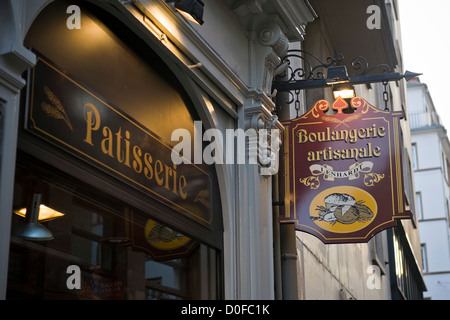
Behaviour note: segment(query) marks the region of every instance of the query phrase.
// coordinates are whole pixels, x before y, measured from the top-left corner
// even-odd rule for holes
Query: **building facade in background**
[[[420,237],[422,252],[424,279],[428,290],[424,294],[425,298],[440,300],[446,300],[450,298],[450,254],[449,225],[449,190],[450,146],[446,129],[442,124],[437,113],[431,96],[426,84],[415,81],[408,84],[409,118],[411,126],[412,160],[414,171],[414,179],[416,195],[417,217],[419,224]]]
[[[304,299],[421,299],[424,286],[420,262],[421,253],[417,222],[413,220],[403,220],[395,227],[381,232],[373,237],[368,243],[335,245],[325,245],[307,233],[295,232],[292,225],[281,225],[285,233],[292,233],[291,239],[295,238],[295,243],[286,244],[287,257],[297,256],[297,263],[283,262],[289,274],[296,274],[298,281],[285,286],[295,288],[282,293],[289,297]],[[319,18],[307,25],[305,40],[297,47],[307,52],[314,53],[324,61],[329,57],[333,57],[336,52],[342,53],[349,74],[358,74],[363,70],[382,64],[390,65],[390,72],[403,72],[401,42],[401,35],[398,17],[398,8],[395,1],[382,1],[381,4],[369,1],[327,1],[319,0],[310,2]],[[363,97],[371,104],[385,110],[408,112],[405,81],[387,83],[386,89],[382,83],[353,86],[357,96]],[[403,140],[403,171],[405,188],[404,193],[409,209],[415,213],[414,187],[412,181],[410,138],[409,122],[406,117],[401,123],[401,136]],[[305,112],[321,99],[334,101],[332,88],[304,90],[301,113]],[[294,104],[280,111],[280,119],[285,120],[299,116]],[[375,5],[380,18],[378,27],[371,25],[373,16],[369,5]],[[381,274],[376,288],[367,282],[375,269]],[[279,104],[283,104],[283,97],[279,96]],[[378,73],[383,72],[383,68],[378,68]]]
[[[281,122],[298,117],[321,99],[333,101],[331,88],[278,93],[271,89],[275,77],[286,77],[287,64],[283,60],[289,49],[303,49],[322,61],[341,52],[349,72],[365,67],[352,59],[363,55],[370,67],[387,63],[393,71],[403,72],[396,1],[338,1],[265,1],[215,0],[195,1],[204,4],[202,21],[190,22],[175,6],[175,1],[151,0],[122,1],[4,0],[0,5],[0,299],[421,299],[424,288],[416,220],[405,220],[373,237],[368,243],[327,245],[307,234],[295,231],[292,224],[279,224],[278,217],[284,208],[284,172],[277,169],[285,154],[275,138],[265,141],[231,136],[229,143],[216,137],[247,131],[284,133]],[[357,94],[376,107],[407,112],[405,80],[354,86]],[[401,123],[406,205],[415,213],[415,194],[411,179],[409,122],[406,117]],[[181,156],[192,161],[173,162],[171,150],[182,141],[181,137],[191,137]],[[243,142],[246,162],[239,161]]]

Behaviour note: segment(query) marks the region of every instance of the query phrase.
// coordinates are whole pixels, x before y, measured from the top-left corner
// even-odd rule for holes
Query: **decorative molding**
[[[258,159],[258,169],[260,174],[268,177],[277,173],[279,166],[279,151],[281,143],[281,138],[284,128],[278,120],[277,116],[272,114],[271,111],[264,106],[261,101],[253,102],[253,105],[245,108],[245,130],[252,129],[257,131],[256,141],[248,141],[247,143],[248,157]],[[264,133],[268,133],[266,137],[261,137],[259,136]]]
[[[280,26],[276,22],[271,22],[268,24],[264,24],[259,30],[258,35],[258,39],[261,44],[266,46],[270,46],[279,57],[285,56],[288,50],[289,46],[289,42],[287,38],[281,30]]]
[[[264,66],[263,76],[261,84],[261,88],[266,94],[271,95],[271,88],[275,69],[282,63],[281,57],[285,56],[288,50],[289,46],[289,42],[287,38],[281,30],[280,26],[275,22],[273,21],[269,23],[264,23],[262,27],[259,30],[257,36],[259,43],[264,46],[270,48],[269,52],[265,58],[264,62]]]
[[[31,68],[35,63],[35,56],[28,50],[24,48],[19,51],[13,51],[6,53],[0,55],[0,83],[9,88],[12,92],[18,93],[25,86],[26,82],[21,76],[22,73],[29,68]]]
[[[1,1],[0,6],[0,83],[16,94],[20,92],[21,88],[25,85],[25,81],[22,77],[22,73],[33,66],[36,62],[36,57],[32,52],[23,46],[22,32],[23,24],[21,21],[16,21],[19,17],[21,13],[20,9],[21,5],[13,5],[11,1]]]

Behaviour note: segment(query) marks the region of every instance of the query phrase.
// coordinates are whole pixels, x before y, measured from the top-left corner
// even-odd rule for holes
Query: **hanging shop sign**
[[[397,219],[412,218],[411,212],[405,206],[402,166],[402,141],[399,121],[404,113],[384,111],[376,108],[359,96],[350,100],[350,106],[343,98],[338,98],[329,109],[329,103],[324,100],[318,101],[311,110],[298,118],[285,123],[285,171],[288,178],[285,183],[286,195],[285,204],[286,212],[279,220],[283,223],[295,223],[296,229],[314,235],[325,243],[348,243],[365,242],[378,232],[395,225]]]
[[[65,74],[39,56],[32,74],[32,89],[26,129],[113,176],[125,182],[176,210],[209,225],[212,220],[211,208],[212,198],[212,182],[209,174],[194,164],[188,163],[175,164],[171,159],[172,146],[164,142],[155,134],[125,113]]]

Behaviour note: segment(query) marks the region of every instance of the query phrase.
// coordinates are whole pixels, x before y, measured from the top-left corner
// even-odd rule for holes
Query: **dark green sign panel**
[[[208,173],[194,164],[174,164],[171,159],[172,146],[164,142],[155,134],[114,106],[39,57],[33,72],[31,99],[27,129],[50,142],[133,186],[175,209],[207,224],[211,224],[212,182]]]

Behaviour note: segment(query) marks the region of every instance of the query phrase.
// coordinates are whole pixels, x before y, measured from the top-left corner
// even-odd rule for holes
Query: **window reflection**
[[[43,179],[35,174],[31,175],[18,168],[16,181],[14,203],[15,208],[21,208],[27,205],[30,195],[37,191],[42,194],[42,203],[65,213],[64,216],[43,223],[52,233],[55,239],[48,241],[30,241],[15,235],[14,231],[20,223],[24,223],[24,217],[13,214],[13,218],[7,294],[7,299],[179,299],[217,299],[217,252],[171,228],[150,219],[147,215],[133,210],[127,206],[102,200],[98,196],[94,200]],[[66,282],[70,275],[66,271],[69,265],[77,265],[81,271],[81,289],[69,289]]]
[[[158,262],[154,261],[149,258],[146,262],[146,292],[148,299],[177,299],[186,298],[185,294],[186,290],[185,283],[186,285],[186,279],[184,278],[186,271],[186,259],[175,259],[164,262]]]

